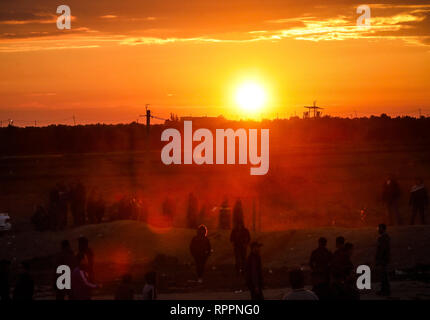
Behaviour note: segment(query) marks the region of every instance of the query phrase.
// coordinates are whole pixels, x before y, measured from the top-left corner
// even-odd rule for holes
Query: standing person
[[[426,213],[426,209],[429,203],[427,189],[424,184],[422,178],[416,178],[416,184],[412,188],[410,193],[410,197],[409,204],[412,208],[411,225],[414,225],[416,215],[419,214],[421,219],[421,224],[426,224],[426,219],[425,215]]]
[[[291,287],[292,287],[292,292],[286,295],[283,299],[284,300],[319,300],[317,295],[313,292],[305,289],[304,287],[305,283],[304,275],[303,271],[299,269],[294,269],[296,270],[292,270],[289,274]]]
[[[329,293],[330,277],[330,268],[333,256],[333,254],[326,248],[327,242],[327,238],[321,237],[318,241],[318,248],[314,250],[311,254],[309,263],[312,273],[311,273],[313,289],[312,289],[321,301],[327,298]]]
[[[240,225],[244,225],[244,216],[242,203],[240,199],[238,199],[235,204],[234,206],[233,213],[233,228],[235,228]]]
[[[383,186],[382,199],[386,206],[390,224],[393,225],[400,225],[399,206],[399,200],[401,195],[401,191],[399,187],[398,182],[393,177],[389,177],[391,178],[387,179]]]
[[[231,233],[230,237],[230,241],[233,245],[234,249],[236,271],[238,275],[243,273],[245,267],[247,252],[247,248],[250,242],[250,234],[248,229],[242,223],[238,223]]]
[[[115,300],[134,300],[134,290],[132,282],[132,275],[130,274],[124,274],[122,278],[121,282],[117,289],[115,293]]]
[[[63,240],[61,243],[61,250],[56,260],[55,270],[58,266],[62,265],[66,265],[67,266],[73,271],[77,264],[76,259],[76,258],[68,240]],[[66,289],[60,290],[58,289],[56,285],[56,281],[54,281],[54,286],[56,294],[56,300],[64,300],[67,295],[70,300],[71,295],[71,291]]]
[[[95,281],[94,270],[94,255],[93,250],[89,247],[89,243],[87,238],[82,236],[78,238],[78,256],[84,256],[87,260],[87,268],[86,272],[87,272],[91,281]]]
[[[156,272],[149,272],[145,274],[145,285],[143,289],[143,300],[155,300],[157,299],[156,280],[157,275]]]
[[[92,289],[102,287],[90,281],[87,270],[88,270],[88,262],[86,256],[83,255],[78,253],[77,257],[78,265],[73,271],[71,276],[71,280],[72,300],[91,300]]]
[[[9,301],[10,299],[10,284],[9,280],[10,266],[10,261],[3,259],[4,260],[0,260],[0,300],[3,301]]]
[[[263,289],[263,274],[261,258],[260,253],[260,248],[263,244],[256,242],[252,242],[250,246],[251,247],[251,251],[248,257],[245,273],[246,277],[246,282],[251,294],[251,300],[264,300]]]
[[[30,273],[30,264],[27,262],[23,262],[22,265],[23,271],[18,277],[18,278],[14,291],[13,296],[13,300],[31,300],[33,299],[34,289],[34,282],[32,277]]]
[[[377,242],[377,248],[375,260],[375,264],[378,272],[380,276],[381,285],[380,290],[378,293],[380,295],[389,296],[391,293],[389,280],[388,273],[388,265],[390,261],[391,251],[390,238],[386,231],[386,225],[381,223],[378,227],[378,231],[379,235]]]
[[[193,237],[193,238],[190,244],[190,251],[195,261],[196,267],[196,271],[199,283],[203,283],[203,278],[202,280],[206,262],[211,252],[211,247],[210,242],[207,236],[207,227],[204,225],[200,225],[197,230],[197,235]]]
[[[333,274],[335,273],[339,275],[344,275],[344,270],[345,262],[347,258],[345,251],[345,238],[341,236],[340,236],[336,238],[336,249],[333,255],[331,266],[331,273]]]

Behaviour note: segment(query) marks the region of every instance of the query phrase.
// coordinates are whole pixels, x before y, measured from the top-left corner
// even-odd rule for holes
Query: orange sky
[[[358,16],[355,1],[339,0],[327,2],[306,0],[301,2],[280,0],[262,1],[175,1],[171,0],[145,1],[93,1],[73,0],[65,2],[71,9],[73,17],[72,30],[57,30],[56,25],[56,1],[49,0],[37,1],[20,0],[0,3],[0,119],[14,118],[18,125],[32,124],[35,119],[41,124],[53,122],[71,123],[73,114],[80,123],[97,122],[129,122],[137,119],[148,102],[155,114],[166,118],[171,111],[180,115],[224,115],[231,118],[245,118],[249,116],[235,104],[234,93],[241,82],[252,80],[259,83],[265,88],[268,100],[260,115],[266,117],[301,115],[304,107],[316,99],[326,114],[348,116],[387,113],[392,115],[405,114],[417,115],[420,108],[423,114],[430,114],[430,1],[377,1],[371,4],[371,28],[358,28],[355,23]]]

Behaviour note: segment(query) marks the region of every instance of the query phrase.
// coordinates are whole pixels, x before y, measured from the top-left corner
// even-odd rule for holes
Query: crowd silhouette
[[[353,263],[354,245],[342,236],[335,238],[335,249],[332,253],[327,247],[328,241],[324,236],[318,239],[316,249],[311,252],[309,262],[311,291],[305,288],[307,273],[299,268],[290,269],[289,276],[291,291],[283,297],[287,300],[360,300],[360,294],[356,286],[356,267]],[[87,194],[86,188],[82,182],[78,181],[69,186],[59,183],[50,191],[48,210],[39,205],[31,219],[37,230],[61,230],[67,227],[68,210],[70,210],[74,226],[80,226],[86,223],[101,223],[105,218],[106,203],[98,189],[94,188]],[[263,262],[260,253],[264,245],[254,238],[245,226],[242,202],[237,199],[232,212],[226,199],[219,208],[219,229],[231,229],[230,238],[235,265],[236,277],[240,278],[248,289],[252,300],[264,300]],[[56,300],[91,300],[93,290],[102,286],[97,283],[94,271],[94,253],[87,238],[81,236],[78,240],[77,253],[74,252],[68,240],[62,240],[55,264],[68,266],[71,271],[71,290],[61,290],[54,286]],[[211,256],[212,248],[208,235],[208,226],[199,223],[207,210],[204,205],[200,211],[196,195],[189,193],[186,217],[187,228],[196,229],[196,235],[191,239],[189,247],[190,255],[194,261],[197,283],[203,283],[206,265]],[[33,300],[35,286],[31,271],[31,264],[27,261],[23,262],[12,293],[9,276],[10,272],[10,261],[0,260],[0,300]],[[375,244],[376,254],[373,267],[377,278],[380,282],[379,295],[387,296],[391,294],[389,275],[389,265],[391,261],[391,246],[386,224],[379,224],[378,229],[378,237]],[[399,202],[402,196],[401,187],[395,178],[391,176],[384,184],[381,197],[386,206],[389,225],[402,224],[399,212]],[[414,225],[417,215],[425,225],[428,202],[428,193],[421,178],[417,178],[410,191],[409,202],[411,209],[410,223]],[[131,196],[124,196],[116,205],[116,219],[147,219],[147,214],[143,204]],[[114,293],[114,298],[118,300],[130,300],[137,297],[133,276],[127,273],[123,275]],[[145,286],[140,290],[143,300],[157,300],[157,270],[145,273]],[[163,215],[172,217],[175,213],[175,203],[167,198],[162,205]]]

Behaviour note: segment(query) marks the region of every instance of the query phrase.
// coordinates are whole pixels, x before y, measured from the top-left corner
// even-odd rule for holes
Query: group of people
[[[411,188],[409,198],[409,206],[411,207],[410,224],[413,225],[418,215],[422,224],[426,224],[427,219],[426,218],[427,210],[429,203],[428,192],[426,187],[422,178],[416,178],[415,183]],[[400,225],[402,224],[399,206],[402,194],[399,184],[394,177],[390,177],[384,184],[382,194],[382,199],[386,206],[390,225]]]
[[[360,298],[356,285],[356,274],[352,258],[354,247],[352,243],[346,242],[344,237],[340,236],[336,238],[336,249],[333,253],[327,249],[327,238],[321,237],[318,241],[318,248],[311,252],[310,261],[312,291],[305,289],[305,273],[300,269],[295,269],[290,272],[290,283],[293,291],[283,298],[287,300],[356,300]],[[243,224],[239,223],[232,231],[230,237],[234,250],[236,271],[238,275],[244,275],[246,284],[250,292],[251,300],[263,300],[263,268],[260,253],[260,248],[262,244],[256,241],[251,242],[250,234]],[[387,233],[387,228],[385,224],[379,224],[378,229],[379,234],[375,260],[375,269],[381,283],[379,295],[387,296],[391,294],[387,268],[390,261],[391,251],[390,238]],[[207,235],[207,227],[202,225],[197,228],[197,235],[192,238],[190,245],[190,252],[194,259],[198,280],[201,284],[206,263],[211,253],[211,245]],[[248,246],[251,252],[246,258]]]
[[[80,226],[86,223],[101,223],[105,214],[106,204],[101,193],[98,192],[97,188],[93,188],[88,195],[84,185],[80,180],[68,186],[62,183],[58,183],[49,191],[49,202],[47,209],[41,205],[37,206],[31,220],[37,230],[41,231],[52,230],[63,230],[67,225],[69,207],[73,220],[73,226]]]
[[[344,237],[340,236],[336,238],[336,249],[333,253],[327,249],[327,239],[323,237],[319,238],[317,248],[312,251],[309,261],[312,290],[305,290],[305,272],[300,269],[294,269],[290,271],[289,278],[292,291],[283,298],[287,300],[354,300],[360,297],[356,287],[356,279],[355,268],[351,260],[354,247],[352,243],[346,242]],[[71,299],[76,300],[90,300],[92,295],[92,289],[103,287],[96,283],[94,272],[94,252],[89,246],[88,238],[80,237],[78,241],[78,250],[75,255],[68,240],[62,240],[61,249],[55,260],[55,266],[66,265],[71,269],[71,289],[59,289],[54,282],[55,295],[57,300]],[[250,294],[251,300],[264,300],[263,266],[260,254],[261,243],[257,241],[251,242],[250,233],[242,223],[238,223],[232,231],[230,237],[233,247],[237,275],[243,277]],[[388,265],[390,261],[391,251],[390,238],[387,233],[387,228],[385,224],[380,224],[378,228],[379,234],[375,259],[375,272],[381,283],[379,295],[387,296],[391,294],[388,272]],[[202,283],[206,263],[212,251],[206,225],[200,225],[197,229],[197,234],[192,239],[190,245],[190,251],[195,263],[198,282]],[[33,300],[34,288],[34,282],[30,272],[30,266],[29,262],[22,262],[23,271],[19,275],[11,298],[18,300]],[[135,287],[131,274],[125,274],[115,291],[114,298],[118,300],[133,300],[136,294]],[[9,269],[10,262],[3,259],[0,263],[0,300],[10,300]],[[141,292],[143,300],[152,300],[157,299],[157,273],[152,271],[145,274],[145,284]],[[250,253],[246,255],[249,247]]]

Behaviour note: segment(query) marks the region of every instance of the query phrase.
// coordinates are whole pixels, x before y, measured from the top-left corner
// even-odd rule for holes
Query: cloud
[[[47,50],[75,48],[96,48],[107,45],[135,46],[142,45],[165,45],[179,42],[200,43],[234,43],[264,41],[281,41],[285,39],[293,39],[299,41],[338,41],[356,39],[401,39],[408,44],[421,45],[429,45],[430,29],[430,3],[410,3],[394,0],[371,5],[371,28],[356,27],[358,15],[355,11],[357,4],[352,1],[338,0],[323,6],[317,6],[315,1],[303,0],[303,3],[289,4],[282,1],[274,1],[273,6],[267,6],[258,1],[234,4],[221,1],[215,3],[202,0],[200,6],[193,2],[183,4],[182,10],[178,11],[179,2],[171,0],[155,6],[134,1],[125,1],[121,6],[114,2],[109,2],[109,6],[96,5],[86,8],[81,0],[75,0],[71,6],[74,17],[71,30],[60,32],[56,29],[56,16],[45,11],[30,14],[28,10],[5,10],[0,15],[0,23],[4,26],[0,38],[0,52],[10,52],[36,50]],[[52,41],[44,40],[61,38],[63,45],[52,45]],[[79,45],[76,39],[70,40],[70,34],[79,36]],[[106,14],[106,6],[112,13]],[[101,24],[100,19],[106,20]]]

